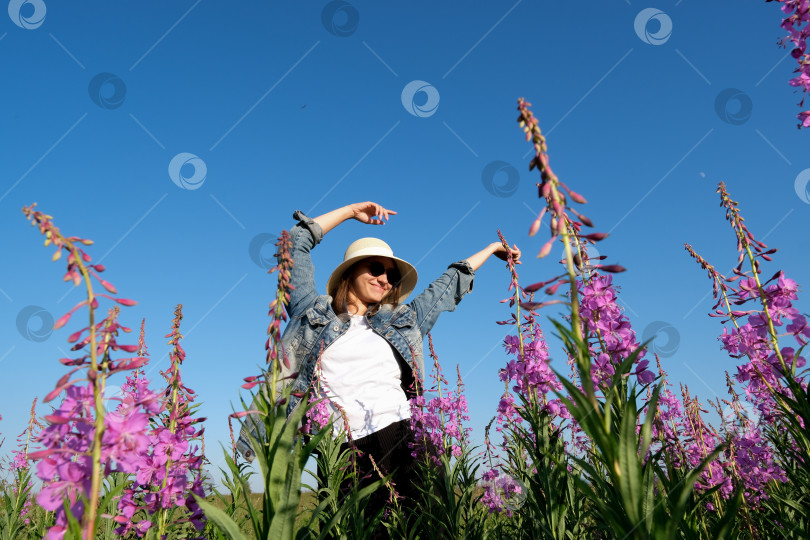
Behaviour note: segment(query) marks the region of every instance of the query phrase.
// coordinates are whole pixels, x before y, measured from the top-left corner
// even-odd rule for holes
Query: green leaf
[[[240,528],[226,513],[204,499],[195,494],[194,497],[208,519],[212,521],[232,540],[247,540],[247,537],[241,532]]]
[[[725,508],[725,511],[721,519],[717,521],[712,528],[711,537],[715,540],[723,540],[729,535],[734,528],[738,512],[743,500],[743,490],[738,488],[733,498],[730,499]]]
[[[629,410],[625,410],[621,422],[621,432],[619,436],[618,469],[619,474],[613,477],[618,484],[622,495],[622,501],[625,513],[632,522],[637,523],[641,517],[639,511],[641,504],[641,465],[638,454],[638,443],[636,433],[636,417],[633,407]]]

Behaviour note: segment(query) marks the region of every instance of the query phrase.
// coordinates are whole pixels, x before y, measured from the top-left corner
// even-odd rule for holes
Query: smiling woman
[[[327,295],[317,295],[310,252],[332,228],[350,219],[373,225],[382,225],[397,213],[371,201],[349,205],[312,219],[297,211],[293,217],[299,221],[291,230],[293,265],[290,277],[289,321],[281,341],[289,365],[282,368],[285,384],[293,385],[288,413],[300,405],[302,395],[317,383],[320,395],[329,401],[333,419],[345,418],[346,431],[362,454],[358,462],[360,478],[375,478],[371,457],[384,474],[393,473],[393,482],[407,503],[415,494],[412,471],[415,464],[409,445],[413,440],[410,424],[410,399],[421,393],[425,374],[422,341],[443,311],[452,311],[472,288],[475,271],[492,255],[505,260],[508,254],[502,243],[493,243],[467,259],[452,263],[445,272],[408,303],[403,303],[416,287],[417,273],[413,265],[395,255],[388,244],[378,238],[362,238],[352,243],[345,253],[343,262],[334,269],[327,283]],[[237,446],[247,459],[254,458],[244,429]],[[380,491],[372,498],[370,512],[385,504],[387,493]],[[520,252],[516,246],[511,250],[514,261],[520,258]],[[336,421],[335,433],[339,433],[344,422]]]

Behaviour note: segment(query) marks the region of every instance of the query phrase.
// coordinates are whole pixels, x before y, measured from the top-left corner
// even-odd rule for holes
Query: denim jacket
[[[288,408],[288,415],[297,407],[313,381],[321,348],[325,349],[348,330],[350,321],[337,315],[331,306],[332,296],[318,294],[315,288],[314,273],[310,252],[323,238],[321,226],[297,210],[292,217],[300,221],[290,230],[293,264],[290,279],[292,287],[288,309],[289,321],[283,333],[281,344],[290,367],[281,366],[283,380],[292,386],[292,394]],[[401,368],[403,387],[408,397],[414,397],[414,386],[419,392],[423,386],[425,374],[423,339],[432,328],[441,312],[454,310],[465,294],[472,290],[474,270],[466,260],[451,264],[444,273],[408,303],[396,306],[384,305],[375,313],[366,317],[372,329],[392,346]],[[238,449],[249,461],[254,457],[248,443],[247,431],[263,436],[263,425],[248,418],[237,442]],[[412,385],[414,376],[418,380],[416,385]]]

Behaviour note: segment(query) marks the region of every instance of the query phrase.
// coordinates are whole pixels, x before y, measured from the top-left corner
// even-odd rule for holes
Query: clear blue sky
[[[298,208],[314,216],[348,203],[371,199],[400,212],[384,229],[348,223],[329,234],[313,254],[320,289],[352,240],[378,234],[418,268],[423,287],[453,261],[465,258],[495,240],[498,227],[527,254],[520,274],[525,285],[556,274],[555,261],[534,259],[547,233],[529,239],[526,232],[540,206],[515,108],[518,96],[529,99],[546,135],[555,172],[590,201],[583,209],[609,237],[597,249],[629,270],[616,278],[625,308],[638,334],[658,320],[672,328],[657,343],[673,382],[683,381],[703,399],[725,396],[723,372],[735,365],[718,347],[719,322],[709,317],[711,283],[682,248],[687,241],[724,272],[734,264],[734,240],[714,192],[718,180],[726,181],[755,235],[780,250],[768,274],[781,267],[800,284],[808,283],[806,227],[810,206],[796,194],[795,183],[806,184],[808,133],[795,129],[799,97],[787,83],[795,63],[776,43],[782,36],[779,5],[762,2],[662,0],[633,25],[646,2],[614,0],[573,5],[560,2],[410,2],[402,5],[374,2],[214,2],[210,0],[116,4],[96,1],[71,4],[47,0],[23,5],[18,16],[0,18],[1,121],[0,200],[0,330],[0,431],[7,439],[0,454],[12,450],[34,396],[44,396],[66,369],[57,362],[77,321],[50,336],[37,323],[65,312],[83,296],[61,281],[65,263],[52,263],[38,233],[27,225],[20,208],[35,201],[66,233],[94,239],[91,254],[108,267],[106,277],[139,306],[124,309],[120,319],[135,330],[145,316],[153,380],[167,364],[166,340],[175,304],[184,304],[184,378],[202,400],[210,458],[220,464],[217,442],[228,443],[226,415],[238,398],[239,384],[263,362],[267,307],[276,283],[256,262],[272,253],[262,239],[292,225],[291,213]],[[505,330],[494,321],[509,318],[504,299],[509,276],[493,259],[478,272],[474,290],[455,312],[443,315],[434,330],[435,347],[449,375],[458,362],[465,380],[476,442],[493,414],[502,388],[496,373],[507,360],[500,346]],[[182,152],[200,158],[180,157],[172,182],[169,163]],[[18,326],[31,305],[45,311]],[[564,369],[558,343],[551,344],[558,369]],[[503,171],[488,180],[481,176],[494,167]],[[405,87],[428,90],[404,96]]]

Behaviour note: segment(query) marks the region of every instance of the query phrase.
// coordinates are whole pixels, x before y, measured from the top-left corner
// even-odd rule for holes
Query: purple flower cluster
[[[782,11],[787,15],[781,23],[781,27],[788,32],[787,36],[780,41],[783,46],[792,43],[791,55],[797,60],[798,66],[795,71],[798,75],[789,81],[789,85],[801,89],[803,95],[799,105],[803,106],[805,97],[810,89],[810,57],[807,53],[807,41],[810,36],[810,0],[776,0],[782,4]],[[810,127],[810,111],[802,111],[798,116],[800,127]]]
[[[673,467],[678,468],[682,467],[685,461],[682,457],[683,451],[680,437],[683,427],[684,416],[681,401],[669,388],[669,383],[659,361],[658,367],[662,380],[662,386],[659,396],[656,412],[651,427],[652,444],[649,453],[664,448],[668,448],[667,457],[671,460]],[[652,391],[648,387],[647,399],[651,399]],[[645,408],[645,415],[649,409]]]
[[[484,493],[481,499],[481,503],[488,508],[489,513],[497,512],[498,513],[504,512],[511,518],[513,508],[518,505],[516,499],[523,494],[523,489],[513,478],[506,474],[501,475],[499,469],[491,469],[482,474],[482,479],[485,483]]]
[[[32,459],[41,459],[37,466],[37,475],[43,482],[43,487],[36,499],[45,510],[55,511],[55,526],[49,530],[49,538],[62,539],[67,527],[67,517],[63,504],[65,497],[69,501],[71,513],[80,522],[85,510],[82,498],[90,498],[95,465],[91,456],[94,448],[99,448],[100,458],[98,465],[104,473],[117,472],[136,473],[138,456],[145,446],[143,431],[149,417],[144,411],[149,400],[123,400],[120,410],[104,416],[102,434],[98,437],[98,423],[95,415],[96,399],[92,375],[86,384],[73,384],[68,382],[69,376],[85,364],[86,356],[78,359],[61,359],[64,364],[78,366],[60,380],[56,388],[46,399],[55,397],[64,390],[66,396],[53,413],[45,417],[50,424],[42,430],[37,439],[43,449],[29,454]],[[134,347],[116,344],[118,329],[128,330],[117,323],[118,307],[110,310],[109,315],[94,328],[99,337],[97,355],[108,360],[111,368],[108,372],[120,371],[141,365],[142,359],[137,358],[109,361],[109,352],[118,349],[132,351]],[[72,350],[79,350],[89,343],[88,338],[79,340],[86,327],[70,336],[69,341],[77,343]]]
[[[542,401],[544,407],[553,418],[560,417],[568,418],[567,411],[559,399],[547,400],[547,394],[561,390],[562,385],[550,367],[550,357],[547,345],[542,331],[538,325],[533,325],[533,337],[524,344],[521,355],[520,337],[515,335],[507,336],[504,341],[504,346],[507,354],[517,356],[507,363],[506,367],[501,369],[499,373],[500,380],[507,385],[512,385],[511,390],[522,396],[528,401],[535,400]],[[507,389],[498,406],[498,423],[512,422],[519,416],[515,408],[514,398]]]
[[[732,441],[732,458],[736,467],[736,473],[742,481],[745,488],[744,494],[747,503],[756,506],[763,498],[767,498],[767,485],[773,481],[786,482],[787,478],[784,472],[776,463],[771,448],[763,437],[759,428],[751,425],[745,433],[735,434]]]
[[[114,519],[122,525],[115,531],[122,535],[133,533],[140,537],[153,525],[157,526],[159,535],[164,534],[168,525],[168,511],[176,507],[186,506],[187,514],[181,520],[190,522],[198,531],[203,529],[205,522],[204,516],[193,495],[203,497],[202,474],[203,454],[194,442],[202,437],[204,428],[197,429],[194,425],[205,420],[193,418],[191,408],[195,392],[182,383],[180,366],[185,358],[185,352],[180,344],[179,324],[182,319],[182,305],[178,305],[173,323],[169,344],[173,345],[170,367],[162,374],[167,382],[163,399],[159,400],[146,389],[146,380],[137,378],[129,381],[127,395],[144,396],[144,400],[152,405],[152,429],[146,430],[148,421],[141,428],[142,438],[137,459],[134,484],[125,490],[117,505],[121,514]],[[137,514],[141,517],[136,523],[133,519]]]
[[[682,396],[684,408],[683,420],[680,425],[681,429],[681,435],[679,445],[683,452],[684,464],[687,468],[695,468],[711,453],[720,442],[718,434],[702,420],[701,412],[705,412],[696,398],[691,398],[687,387],[682,386]],[[704,469],[695,485],[696,492],[700,492],[711,488],[720,484],[718,492],[723,499],[727,499],[733,492],[732,476],[728,473],[729,463],[720,459],[715,459]],[[713,505],[709,502],[708,509],[714,509]]]
[[[333,411],[329,397],[323,391],[320,383],[322,376],[322,372],[320,358],[322,354],[323,345],[321,345],[321,352],[316,367],[316,374],[312,384],[313,391],[310,393],[309,402],[312,407],[306,411],[306,419],[303,428],[303,432],[313,434],[319,431],[331,421]],[[349,437],[351,430],[347,430]]]
[[[331,421],[332,411],[329,400],[325,395],[320,394],[310,393],[310,401],[311,407],[306,414],[306,420],[303,428],[304,432],[312,434],[317,433]]]
[[[463,422],[469,420],[467,402],[463,392],[463,384],[457,367],[458,378],[456,392],[449,391],[433,348],[432,338],[429,333],[429,346],[435,368],[432,374],[434,385],[428,392],[439,394],[429,399],[422,393],[411,400],[411,427],[414,433],[415,442],[411,444],[413,457],[426,456],[438,465],[440,456],[448,453],[454,457],[459,457],[472,429],[463,427]]]
[[[40,433],[39,442],[45,449],[31,454],[32,459],[42,458],[37,467],[37,476],[43,480],[43,487],[36,500],[46,510],[55,512],[55,526],[49,530],[49,538],[61,539],[66,532],[67,518],[63,505],[63,499],[68,498],[73,516],[80,520],[84,512],[82,497],[89,497],[93,465],[91,454],[95,433],[93,410],[95,406],[91,384],[70,386],[66,388],[66,397],[55,411],[46,417],[50,424]],[[143,431],[149,417],[144,412],[144,401],[124,400],[122,411],[109,413],[104,420],[105,429],[102,436],[101,463],[105,472],[136,473],[140,453],[146,448],[146,439]]]
[[[411,400],[411,424],[416,442],[413,446],[412,456],[416,457],[426,452],[434,461],[438,461],[438,457],[448,451],[453,457],[459,457],[464,443],[471,428],[463,428],[463,421],[469,420],[466,398],[461,392],[448,391],[446,395],[434,397],[426,401],[424,394]]]
[[[807,364],[805,359],[796,355],[793,347],[780,347],[779,335],[791,335],[799,347],[804,346],[810,337],[806,319],[793,305],[798,289],[797,284],[779,271],[765,282],[761,280],[761,261],[769,261],[776,250],[757,240],[746,225],[736,202],[731,199],[724,184],[720,183],[717,190],[737,240],[738,259],[731,278],[722,275],[687,244],[686,249],[712,279],[715,302],[711,316],[722,318],[733,325],[724,328],[720,340],[724,349],[734,358],[747,358],[746,362],[738,366],[734,379],[744,385],[746,400],[751,403],[764,422],[774,422],[780,414],[776,399],[779,394],[785,395],[790,391],[784,383],[784,377]],[[750,415],[745,415],[729,374],[726,378],[733,401],[728,403],[740,420],[739,424],[726,429],[731,447],[711,465],[716,469],[721,459],[725,459],[724,469],[728,476],[744,487],[746,503],[756,506],[767,494],[767,484],[774,481],[786,482],[786,475],[774,459],[773,450]],[[806,18],[809,2],[787,2],[785,7],[798,8],[800,4]],[[751,271],[742,271],[745,260],[750,262]],[[800,375],[795,379],[803,388],[807,384]],[[725,479],[720,495],[728,497]],[[778,333],[783,326],[786,332]],[[689,402],[685,395],[684,404]]]
[[[765,420],[772,420],[776,413],[777,408],[772,391],[786,392],[780,380],[784,374],[783,361],[788,369],[805,367],[807,361],[801,356],[796,357],[793,347],[782,347],[778,356],[772,347],[769,319],[775,329],[784,326],[787,333],[794,337],[799,347],[804,346],[810,337],[810,330],[805,317],[791,304],[797,297],[797,284],[780,272],[769,282],[762,285],[765,310],[734,311],[735,326],[731,330],[724,328],[720,338],[723,348],[736,358],[747,357],[749,361],[737,367],[736,380],[745,384],[746,398],[755,404]],[[759,287],[753,278],[740,279],[737,287],[728,286],[728,299],[737,306],[753,301],[757,302],[762,300]]]
[[[39,398],[35,398],[32,403],[29,419],[26,429],[17,437],[17,449],[12,453],[13,457],[10,464],[10,471],[16,471],[28,469],[30,465],[29,453],[32,440],[36,440],[38,436],[38,431],[44,428],[37,418],[36,413],[36,404]]]
[[[628,319],[616,302],[617,296],[612,283],[612,276],[592,273],[587,281],[578,280],[578,287],[580,295],[580,314],[583,321],[583,334],[589,339],[592,361],[591,376],[595,386],[608,386],[612,377],[615,373],[615,367],[641,346],[636,340],[636,335]],[[644,351],[638,357],[634,373],[641,384],[648,384],[654,381],[655,375],[648,367],[649,361],[643,359]]]
[[[772,450],[754,422],[737,413],[743,421],[726,429],[726,436],[731,443],[728,449],[712,461],[701,475],[694,488],[700,492],[720,484],[717,497],[726,500],[732,495],[737,484],[743,486],[747,505],[756,506],[763,498],[767,498],[767,485],[773,481],[787,481],[784,473],[775,462]],[[712,452],[720,441],[722,437],[702,420],[701,412],[705,412],[696,398],[690,397],[687,387],[682,387],[683,402],[668,389],[665,376],[662,370],[665,385],[660,394],[657,411],[652,428],[654,443],[652,451],[663,448],[667,449],[667,455],[674,468],[694,468]],[[714,510],[716,505],[710,502],[707,509]],[[732,397],[737,401],[732,389]]]

